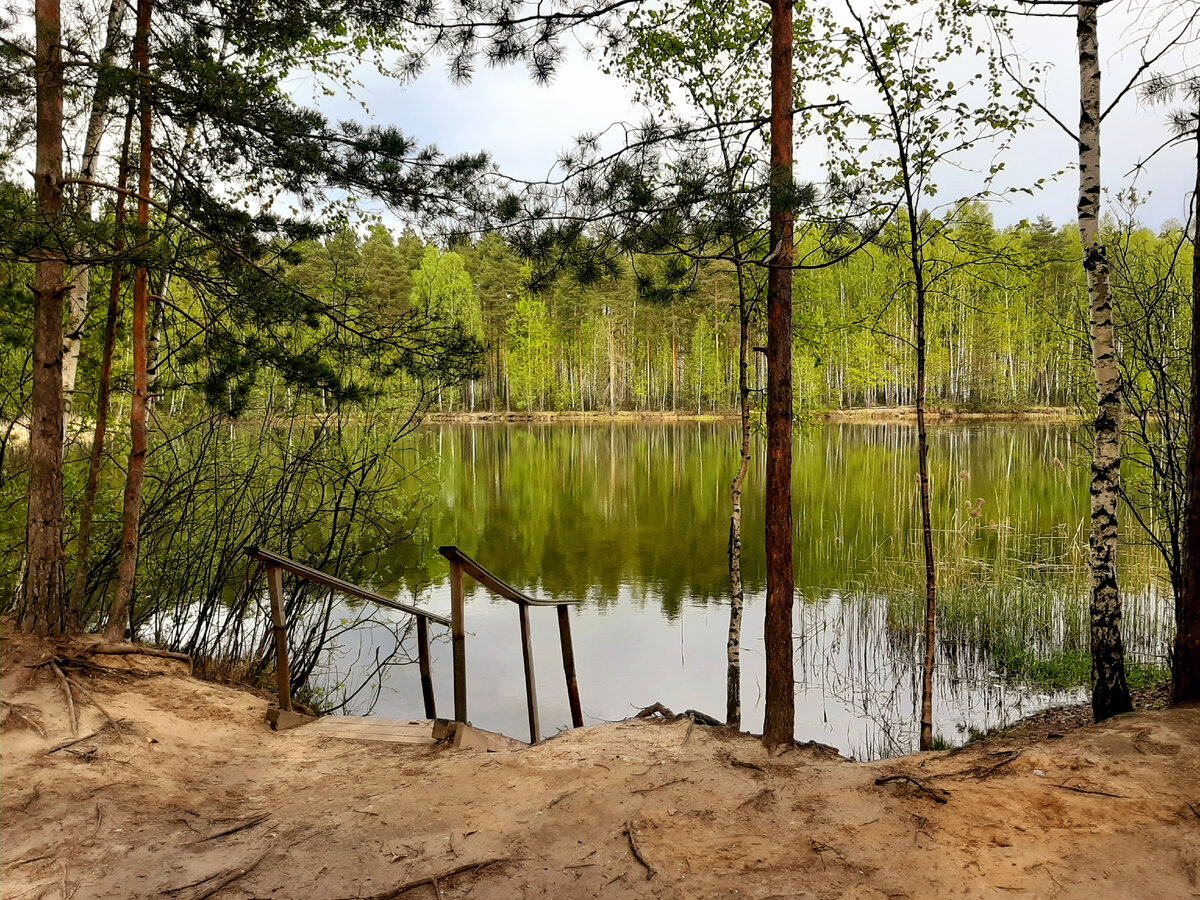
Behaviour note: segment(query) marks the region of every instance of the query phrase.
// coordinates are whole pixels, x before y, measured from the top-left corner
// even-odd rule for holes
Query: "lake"
[[[623,422],[430,425],[417,434],[412,466],[423,470],[430,508],[415,541],[367,560],[376,584],[443,614],[449,611],[448,566],[435,547],[453,543],[514,586],[539,597],[583,601],[571,612],[579,685],[587,724],[624,718],[657,700],[677,711],[694,708],[724,719],[728,583],[729,486],[737,465],[738,437],[734,422]],[[933,427],[930,458],[941,598],[934,734],[950,745],[1046,706],[1085,698],[1087,631],[1087,475],[1075,428],[1000,422]],[[798,433],[795,449],[795,500],[797,739],[825,742],[856,758],[872,758],[916,749],[923,591],[914,427],[904,423],[816,425]],[[525,738],[527,727],[516,607],[479,589],[467,579],[469,717],[477,726]],[[763,710],[764,517],[762,447],[759,443],[744,491],[743,728],[760,730]],[[1162,666],[1169,636],[1169,587],[1151,550],[1131,543],[1121,560],[1130,659]],[[531,611],[543,734],[570,725],[553,610]],[[422,709],[416,666],[397,666],[357,696],[351,712],[373,701],[376,716],[420,716]],[[367,626],[349,632],[323,684],[355,687],[355,661],[394,640],[386,629]],[[440,635],[433,648],[438,711],[453,709],[449,637]]]

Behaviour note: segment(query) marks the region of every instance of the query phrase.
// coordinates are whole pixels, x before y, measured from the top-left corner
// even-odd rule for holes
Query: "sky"
[[[468,85],[453,84],[437,63],[414,81],[406,84],[386,78],[364,65],[359,74],[362,85],[354,100],[344,96],[317,99],[329,116],[363,118],[362,103],[375,122],[397,126],[423,143],[435,144],[448,154],[486,150],[503,173],[533,180],[547,175],[558,155],[582,132],[600,132],[616,122],[637,122],[645,117],[619,79],[603,74],[598,63],[576,46],[549,85],[534,85],[523,68],[481,69]],[[1167,220],[1187,220],[1188,193],[1195,178],[1195,146],[1176,146],[1157,155],[1134,179],[1133,168],[1168,136],[1165,107],[1147,105],[1131,92],[1103,122],[1103,179],[1109,187],[1105,208],[1115,209],[1116,190],[1134,185],[1144,201],[1136,218],[1156,230]],[[1001,226],[1044,214],[1060,224],[1074,220],[1077,185],[1075,141],[1039,111],[1034,111],[1034,124],[1016,137],[1004,157],[1007,185],[1024,186],[1063,171],[1032,196],[1017,193],[993,204],[995,223]],[[1078,77],[1074,19],[1015,18],[1013,44],[1022,57],[1048,66],[1040,94],[1045,105],[1072,128],[1078,123]],[[1157,17],[1147,12],[1149,0],[1125,0],[1102,10],[1100,40],[1104,65],[1103,102],[1107,106],[1137,67],[1146,35],[1161,35],[1166,29],[1153,30]],[[995,149],[990,148],[965,161],[965,170],[945,172],[939,180],[942,197],[959,196],[976,190]],[[1160,61],[1153,71],[1167,71],[1198,62],[1196,49],[1189,47]],[[1176,31],[1196,0],[1166,0]],[[819,170],[805,171],[804,154],[799,153],[796,175],[802,179],[819,177]],[[311,102],[316,98],[304,96],[304,85],[297,85],[298,99]],[[1160,37],[1149,46],[1154,53],[1162,42]],[[1200,33],[1188,34],[1194,43],[1200,43]]]

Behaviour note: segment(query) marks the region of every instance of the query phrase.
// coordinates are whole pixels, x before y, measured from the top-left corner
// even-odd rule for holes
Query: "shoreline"
[[[432,412],[423,417],[422,424],[593,423],[688,422],[706,423],[737,422],[740,418],[735,410],[701,414],[676,411],[540,411],[528,412],[499,410],[467,412]],[[1085,421],[1078,412],[1065,408],[1039,408],[987,411],[933,408],[926,411],[927,422],[949,424],[977,422],[1010,422],[1056,424],[1077,424]],[[916,424],[916,407],[865,407],[797,414],[798,421],[807,418],[824,424],[887,423]]]

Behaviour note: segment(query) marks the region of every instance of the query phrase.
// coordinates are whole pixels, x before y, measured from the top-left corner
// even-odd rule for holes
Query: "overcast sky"
[[[363,88],[355,92],[377,123],[396,125],[423,143],[432,143],[448,154],[487,150],[502,172],[524,178],[542,178],[576,134],[600,131],[616,121],[637,122],[645,115],[631,101],[620,80],[600,73],[598,63],[575,51],[548,86],[534,85],[521,67],[479,70],[472,83],[455,86],[437,64],[411,84],[400,84],[363,68]],[[1018,195],[992,206],[998,226],[1045,214],[1062,224],[1075,217],[1077,175],[1071,167],[1077,151],[1074,141],[1038,111],[1035,125],[1018,136],[1005,158],[1008,184],[1027,185],[1064,168],[1068,171],[1034,196]],[[1058,117],[1074,128],[1078,120],[1078,71],[1075,59],[1074,19],[1019,18],[1014,21],[1016,45],[1024,58],[1052,66],[1044,82],[1043,100]],[[1165,108],[1147,106],[1130,93],[1103,122],[1103,177],[1111,196],[1133,182],[1132,168],[1167,137]],[[1187,195],[1194,181],[1194,144],[1163,151],[1137,176],[1136,186],[1146,200],[1137,217],[1156,230],[1167,219],[1187,219]],[[1127,0],[1127,4],[1102,10],[1100,41],[1105,66],[1104,101],[1107,105],[1137,67],[1144,38],[1151,22],[1143,0]],[[956,196],[977,190],[982,178],[974,170],[946,174],[941,177],[942,196]],[[361,109],[344,98],[320,102],[329,115],[362,117]],[[1191,49],[1164,59],[1154,70],[1169,71],[1197,61]],[[1177,25],[1197,0],[1166,0]],[[802,155],[797,163],[797,178],[819,177],[818,170],[805,171]],[[971,170],[987,166],[988,153],[967,164]],[[1161,46],[1161,38],[1151,43],[1152,53]]]

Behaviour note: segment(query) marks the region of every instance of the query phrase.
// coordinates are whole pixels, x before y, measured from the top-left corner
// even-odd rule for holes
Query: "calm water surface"
[[[623,718],[654,702],[724,717],[728,584],[729,485],[737,463],[737,429],[732,423],[495,424],[434,426],[419,434],[414,463],[425,460],[430,511],[418,540],[368,561],[376,583],[439,612],[449,613],[448,566],[435,549],[454,543],[514,586],[541,597],[584,601],[571,613],[582,703],[588,724]],[[970,729],[994,727],[1052,703],[1083,696],[1082,689],[1046,695],[1001,674],[995,660],[1000,647],[1018,645],[1046,658],[1086,647],[1086,474],[1076,463],[1081,451],[1068,427],[1002,424],[936,427],[931,435],[931,462],[944,609],[937,670],[935,732],[949,743],[963,742]],[[825,742],[861,759],[915,749],[922,566],[915,472],[915,431],[904,424],[819,426],[798,436],[795,457],[797,739]],[[480,727],[527,737],[517,608],[477,588],[467,579],[469,718]],[[757,445],[744,496],[743,728],[759,730],[762,722],[764,597],[762,447]],[[1165,653],[1167,620],[1161,575],[1145,549],[1127,547],[1122,561],[1127,607],[1127,639],[1133,657],[1153,662]],[[533,609],[532,618],[543,734],[570,726],[553,610]],[[374,694],[376,715],[419,716],[422,710],[416,667],[400,665],[358,697]],[[344,636],[335,679],[354,688],[357,660],[394,641],[389,632],[367,626]],[[445,636],[434,643],[434,671],[439,712],[452,710],[450,648]]]

